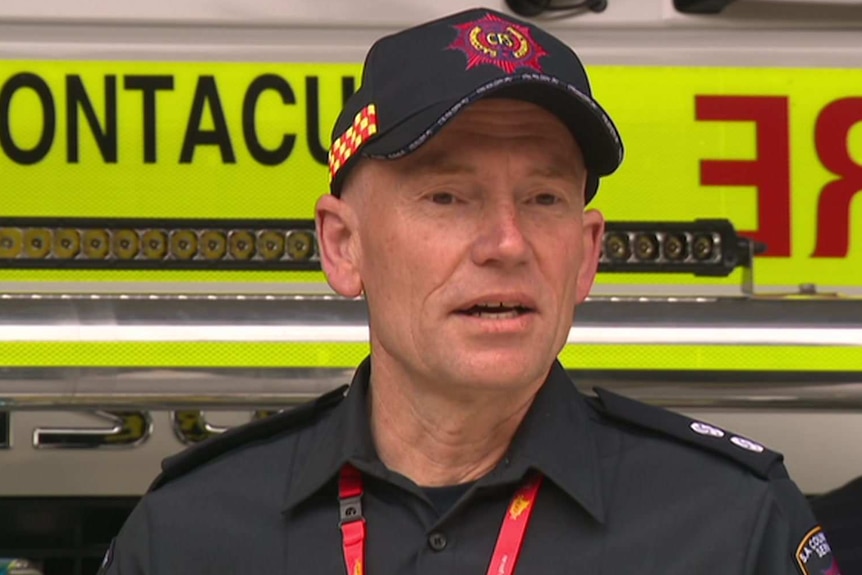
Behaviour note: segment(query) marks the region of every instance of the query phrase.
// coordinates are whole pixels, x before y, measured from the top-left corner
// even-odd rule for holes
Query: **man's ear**
[[[579,271],[577,291],[577,305],[585,300],[592,288],[596,275],[602,248],[602,239],[604,234],[605,222],[602,213],[595,209],[591,209],[584,212],[583,217],[582,241],[583,255]]]
[[[363,288],[360,272],[360,249],[358,223],[359,219],[353,207],[341,199],[330,194],[325,194],[319,198],[315,210],[316,227],[322,267],[330,286],[340,295],[351,298],[360,296]]]

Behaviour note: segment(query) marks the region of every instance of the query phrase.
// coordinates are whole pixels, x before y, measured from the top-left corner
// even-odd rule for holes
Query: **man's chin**
[[[467,362],[458,369],[460,377],[464,382],[471,382],[471,386],[487,388],[515,388],[533,385],[537,379],[544,379],[552,365],[552,360],[543,363],[536,360],[537,354],[531,354],[516,350],[510,350],[505,352],[483,352],[472,354]]]

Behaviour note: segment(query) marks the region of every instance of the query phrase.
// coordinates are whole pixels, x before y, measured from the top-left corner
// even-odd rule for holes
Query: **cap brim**
[[[549,76],[531,75],[507,77],[505,82],[482,86],[463,98],[435,103],[370,141],[362,149],[361,154],[371,158],[394,159],[413,152],[420,147],[471,103],[487,97],[504,97],[531,102],[544,108],[557,116],[569,128],[582,150],[588,172],[593,177],[607,175],[615,171],[621,163],[623,155],[623,146],[617,130],[609,116],[596,102],[573,87]]]

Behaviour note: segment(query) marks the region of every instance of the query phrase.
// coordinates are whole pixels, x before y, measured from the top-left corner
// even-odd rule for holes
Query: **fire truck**
[[[410,25],[473,6],[463,0],[200,0],[148,2],[5,0],[0,4],[0,558],[0,573],[93,574],[109,542],[166,457],[227,429],[290,407],[349,381],[353,369],[368,352],[366,311],[362,301],[338,298],[320,271],[313,221],[313,201],[327,190],[326,157],[330,131],[341,104],[359,85],[362,59],[374,39]],[[595,204],[607,217],[599,281],[573,325],[560,359],[584,392],[600,386],[735,430],[784,453],[789,471],[805,493],[816,497],[862,474],[862,199],[862,132],[862,2],[807,0],[492,0],[488,7],[535,20],[574,47],[587,66],[596,95],[618,124],[627,149],[622,169],[603,182]]]

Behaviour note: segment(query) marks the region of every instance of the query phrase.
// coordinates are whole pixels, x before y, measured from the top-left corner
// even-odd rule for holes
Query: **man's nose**
[[[483,265],[495,262],[506,265],[515,265],[525,262],[529,256],[530,248],[521,219],[521,215],[513,202],[495,203],[482,210],[478,234],[473,244],[472,256],[476,264]]]

